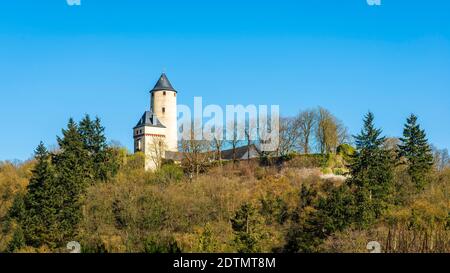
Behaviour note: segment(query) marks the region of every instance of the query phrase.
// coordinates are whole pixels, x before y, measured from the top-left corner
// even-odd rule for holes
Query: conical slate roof
[[[177,92],[172,86],[165,73],[162,73],[162,74],[159,79],[155,86],[150,92],[159,91],[172,91]]]
[[[155,127],[166,128],[164,125],[162,125],[158,118],[152,112],[148,111],[146,111],[141,118],[137,124],[134,128],[145,126]]]

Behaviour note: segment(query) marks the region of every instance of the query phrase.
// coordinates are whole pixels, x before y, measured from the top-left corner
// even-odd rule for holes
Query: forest
[[[369,112],[363,118],[363,126],[358,134],[349,137],[346,127],[326,109],[320,108],[301,112],[295,117],[281,118],[279,149],[273,153],[262,152],[257,159],[223,161],[220,156],[221,149],[252,144],[248,141],[224,143],[217,141],[210,143],[195,141],[180,144],[186,156],[180,164],[162,159],[156,172],[144,172],[144,155],[140,153],[133,154],[120,145],[109,142],[99,118],[92,119],[88,114],[80,121],[70,120],[57,139],[58,147],[50,150],[43,142],[37,146],[34,158],[24,162],[0,162],[0,252],[17,253],[65,253],[67,242],[79,241],[83,253],[339,253],[367,253],[367,242],[378,241],[385,253],[450,253],[450,163],[448,151],[435,148],[429,143],[416,115],[410,115],[403,126],[403,135],[398,138],[386,137],[376,123],[375,114]]]

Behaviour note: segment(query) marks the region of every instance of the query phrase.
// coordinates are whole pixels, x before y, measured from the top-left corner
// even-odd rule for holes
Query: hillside
[[[381,135],[381,130],[374,127],[374,115],[367,113],[360,135],[354,136],[354,147],[346,143],[338,145],[327,136],[321,154],[299,154],[287,145],[272,153],[262,153],[256,159],[237,161],[221,161],[204,140],[184,142],[184,147],[189,146],[180,164],[165,160],[159,161],[157,171],[145,172],[145,155],[141,153],[130,154],[124,147],[108,145],[99,119],[92,120],[87,115],[79,124],[71,118],[61,137],[57,138],[59,149],[49,152],[42,142],[36,149],[34,160],[19,164],[0,163],[0,252],[67,252],[66,246],[70,242],[80,242],[82,252],[93,253],[136,252],[159,253],[184,252],[229,252],[248,253],[271,252],[368,252],[367,243],[377,241],[385,252],[421,252],[425,253],[450,252],[450,163],[445,153],[433,152],[414,114],[408,119],[404,131],[404,137],[393,143]]]
[[[433,173],[433,183],[422,193],[410,196],[403,205],[392,205],[376,223],[364,229],[351,225],[331,234],[323,234],[321,230],[324,219],[318,218],[319,204],[343,183],[342,181],[324,180],[320,178],[321,172],[319,168],[311,168],[300,158],[295,158],[278,166],[261,166],[256,162],[231,163],[212,168],[207,172],[191,180],[184,175],[180,167],[168,164],[156,174],[142,172],[142,158],[139,154],[123,157],[123,164],[117,176],[109,181],[89,187],[83,200],[83,214],[76,240],[80,242],[85,252],[170,252],[174,251],[191,252],[280,252],[284,251],[317,252],[366,252],[367,243],[374,240],[380,242],[385,250],[393,252],[450,252],[448,205],[448,191],[450,187],[450,169]],[[20,166],[2,164],[0,171],[0,189],[2,196],[1,216],[4,231],[0,245],[3,252],[12,238],[16,224],[8,222],[6,215],[15,195],[23,194],[30,174],[31,162]],[[66,251],[61,247],[51,250],[47,245],[38,248],[28,247],[16,250],[20,252]],[[239,222],[249,225],[244,231],[239,229]],[[318,226],[310,226],[310,219]]]

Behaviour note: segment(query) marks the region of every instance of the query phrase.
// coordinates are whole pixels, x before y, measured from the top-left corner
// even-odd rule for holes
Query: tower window
[[[176,93],[174,93],[174,97],[176,97]]]
[[[136,143],[136,149],[137,151],[141,151],[142,149],[142,139],[138,139]]]
[[[166,96],[166,91],[165,92],[164,90],[163,95]]]
[[[166,108],[164,106],[162,109],[162,113],[165,113]]]

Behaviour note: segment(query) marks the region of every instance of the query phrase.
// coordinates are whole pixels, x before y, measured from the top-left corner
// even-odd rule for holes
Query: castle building
[[[145,156],[145,170],[155,170],[165,156],[166,152],[178,152],[177,129],[177,92],[172,86],[166,75],[163,73],[150,93],[151,100],[150,103],[150,111],[146,111],[133,129],[134,143],[134,152],[142,152]]]
[[[177,163],[181,162],[184,158],[184,154],[178,151],[178,137],[177,114],[177,92],[173,87],[165,74],[163,73],[150,93],[151,98],[150,105],[150,111],[146,111],[133,129],[134,145],[134,153],[142,152],[145,156],[145,170],[152,171],[157,169],[164,159],[171,160]],[[220,160],[248,160],[259,156],[259,151],[255,145],[250,145],[222,151]]]

